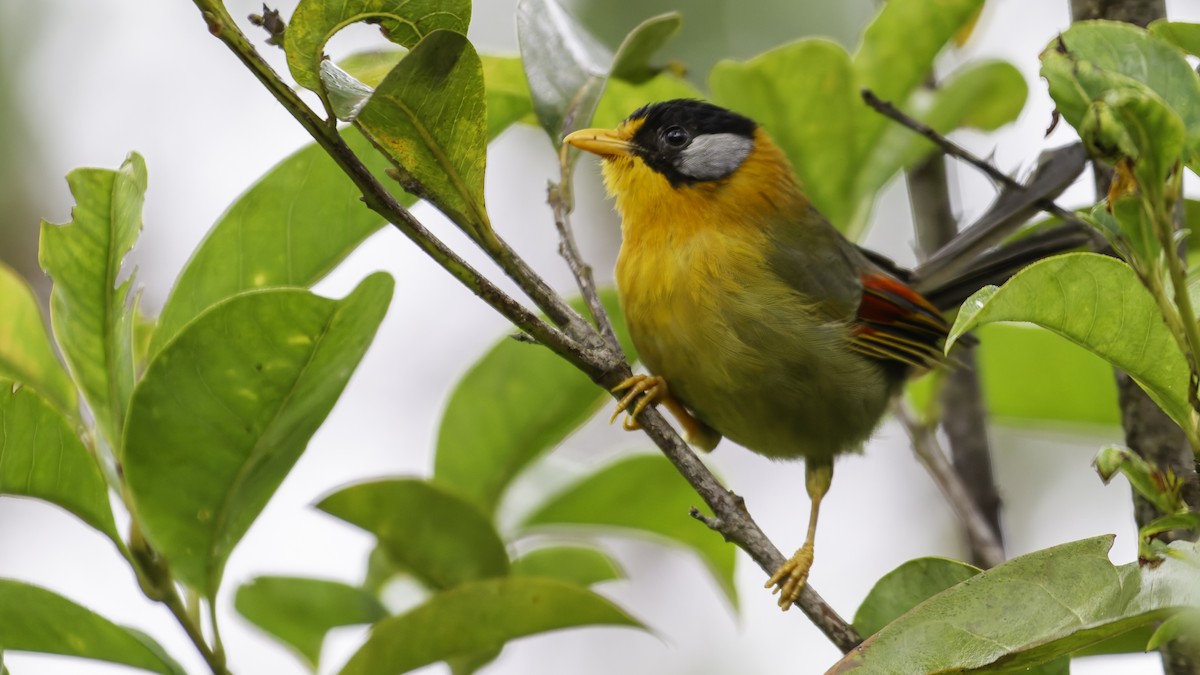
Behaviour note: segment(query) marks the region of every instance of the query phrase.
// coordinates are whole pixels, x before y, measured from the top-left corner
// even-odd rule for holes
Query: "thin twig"
[[[926,468],[953,509],[978,545],[978,556],[985,567],[993,567],[1004,562],[1003,549],[989,524],[960,478],[951,465],[937,442],[932,429],[918,422],[901,401],[894,406],[895,415],[905,428],[910,437],[915,455]]]
[[[388,220],[459,281],[532,338],[566,359],[607,390],[632,374],[628,364],[600,338],[600,334],[582,321],[600,345],[582,344],[542,320],[506,294],[436,239],[386,190],[342,140],[340,136],[320,118],[289,88],[260,56],[229,15],[220,0],[193,0],[205,19],[212,34],[219,38],[321,145],[362,191],[365,203]],[[644,430],[698,493],[724,526],[718,530],[726,539],[746,551],[765,572],[773,573],[785,560],[745,510],[740,500],[723,488],[663,417],[655,409],[648,409],[639,416]],[[861,642],[861,637],[809,585],[805,588],[796,604],[829,639],[845,653]],[[525,266],[512,270],[519,283],[542,280]]]
[[[939,394],[943,412],[941,422],[946,434],[955,472],[962,480],[976,507],[982,514],[997,544],[1003,546],[1003,539],[999,521],[1000,503],[992,471],[991,450],[986,428],[986,411],[983,402],[977,362],[973,347],[961,346],[954,358],[961,364],[949,373],[942,383]],[[944,154],[936,151],[932,156],[906,173],[920,257],[927,257],[956,237],[958,227],[951,210]],[[977,539],[971,529],[964,528],[974,564],[985,566],[986,543]]]
[[[868,89],[863,89],[861,93],[863,100],[871,107],[885,116],[911,129],[935,144],[947,154],[962,160],[977,168],[1003,187],[1014,190],[1025,190],[1024,186],[1001,171],[989,162],[976,156],[939,133],[927,125],[907,115],[891,103],[881,99]],[[1040,199],[1035,202],[1040,209],[1065,221],[1087,227],[1091,227],[1074,213],[1057,205],[1052,199]]]
[[[598,330],[609,348],[626,360],[617,336],[596,288],[592,267],[585,262],[578,248],[569,217],[574,208],[571,158],[568,145],[563,144],[560,153],[560,181],[556,183],[551,182],[547,187],[548,202],[552,208],[560,241],[559,253],[565,259]]]

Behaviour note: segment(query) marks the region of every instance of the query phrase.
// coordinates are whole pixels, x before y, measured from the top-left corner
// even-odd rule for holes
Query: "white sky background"
[[[116,167],[130,149],[146,155],[150,178],[143,235],[133,257],[148,306],[158,307],[193,248],[227,205],[268,168],[308,140],[303,131],[217,40],[209,36],[194,6],[185,0],[41,0],[42,36],[28,54],[20,90],[42,158],[36,168],[43,216],[54,223],[68,220],[71,200],[62,176],[77,165]],[[275,498],[231,558],[219,607],[227,650],[236,673],[303,673],[300,662],[233,612],[230,594],[240,583],[258,574],[297,574],[358,582],[371,538],[310,508],[319,497],[348,482],[385,475],[429,475],[440,409],[458,375],[507,329],[504,321],[472,297],[392,229],[383,230],[317,289],[339,297],[370,271],[385,269],[397,279],[397,296],[372,348],[343,397]],[[762,586],[763,574],[741,553],[738,574],[741,609],[735,616],[694,557],[653,544],[612,539],[612,548],[632,579],[599,588],[653,628],[662,639],[631,630],[585,628],[511,643],[489,673],[822,673],[837,657],[837,651],[796,610],[783,616]],[[848,619],[876,579],[905,560],[925,555],[965,556],[953,515],[908,449],[900,429],[888,422],[862,456],[844,458],[822,514],[812,584]],[[1088,464],[1101,443],[1119,441],[1118,429],[1101,430],[1088,439],[996,429],[993,434],[1010,556],[1106,532],[1119,535],[1111,556],[1117,564],[1134,560],[1136,546],[1127,486],[1122,478],[1105,488]],[[0,503],[0,575],[44,585],[112,619],[150,632],[194,673],[207,671],[166,610],[143,599],[130,572],[105,540],[62,512],[35,502],[3,498]],[[993,0],[968,47],[947,62],[997,56],[1017,64],[1031,84],[1031,101],[1017,123],[994,135],[963,134],[963,142],[1009,171],[1029,165],[1042,145],[1051,105],[1037,74],[1037,54],[1069,20],[1065,1]],[[494,144],[489,155],[487,202],[496,227],[560,289],[572,287],[559,257],[543,189],[556,164],[542,131],[515,127]],[[775,464],[726,443],[706,460],[726,478],[781,550],[800,544],[807,515],[802,463]],[[577,177],[577,233],[598,274],[608,279],[616,250],[616,220],[603,196],[594,163],[585,158]],[[617,449],[651,447],[645,439],[595,421],[537,476],[556,484],[613,458]],[[471,37],[483,52],[515,51],[514,0],[477,1]],[[870,243],[910,262],[907,200],[895,185],[881,198]],[[31,655],[4,655],[14,675],[130,672],[120,667]],[[1155,655],[1075,662],[1076,674],[1162,672]],[[969,215],[983,211],[991,194],[985,180],[967,171],[957,171],[958,201]],[[346,629],[327,641],[324,672],[335,672],[362,639],[364,629]],[[479,265],[484,263],[432,209],[420,206],[418,216]],[[1200,20],[1200,2],[1167,2],[1174,18]],[[257,2],[229,2],[235,17],[260,10]],[[1080,188],[1062,200],[1067,206],[1085,202],[1091,193]],[[374,44],[372,32],[361,31],[348,38]],[[1066,143],[1069,131],[1059,129],[1049,143]],[[260,46],[280,68],[281,51]],[[444,673],[440,664],[421,672]]]

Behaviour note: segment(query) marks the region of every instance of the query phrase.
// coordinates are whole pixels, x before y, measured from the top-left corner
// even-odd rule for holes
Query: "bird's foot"
[[[813,543],[807,542],[787,561],[783,563],[767,582],[764,587],[769,588],[775,587],[772,594],[780,594],[778,604],[783,611],[787,611],[799,597],[807,581],[814,557]]]
[[[660,402],[668,398],[668,387],[665,379],[661,377],[642,374],[637,374],[625,380],[610,390],[614,393],[628,392],[618,402],[616,409],[610,419],[610,423],[616,420],[623,411],[628,413],[622,424],[623,429],[630,431],[640,429],[641,425],[636,418],[646,407]],[[630,405],[637,401],[630,411]]]

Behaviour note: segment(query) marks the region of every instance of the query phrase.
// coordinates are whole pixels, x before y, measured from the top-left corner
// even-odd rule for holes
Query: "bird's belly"
[[[845,323],[820,320],[796,293],[771,279],[748,273],[713,283],[714,275],[681,273],[664,285],[662,277],[653,281],[653,294],[638,286],[639,277],[619,273],[618,280],[633,341],[649,371],[666,379],[671,392],[702,421],[739,444],[765,456],[821,459],[859,449],[878,423],[893,392],[880,366],[848,349]]]

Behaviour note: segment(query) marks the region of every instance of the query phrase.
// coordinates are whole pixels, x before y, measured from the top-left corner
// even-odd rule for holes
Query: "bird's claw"
[[[667,383],[662,377],[639,374],[630,377],[611,389],[612,393],[628,392],[618,401],[616,409],[610,419],[611,424],[623,412],[627,412],[627,416],[622,424],[623,429],[630,431],[641,429],[641,425],[636,418],[645,408],[666,399],[668,395]],[[634,403],[632,410],[628,408]]]
[[[779,594],[778,606],[786,612],[799,597],[807,581],[814,557],[812,543],[806,543],[787,561],[780,566],[763,587],[768,588],[774,587],[772,594]]]

